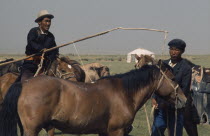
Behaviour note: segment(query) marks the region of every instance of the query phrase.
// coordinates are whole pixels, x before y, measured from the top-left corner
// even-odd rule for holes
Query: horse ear
[[[61,61],[61,60],[58,56],[57,58],[57,62],[60,63]]]
[[[161,69],[162,64],[162,60],[160,59],[159,59],[157,64]]]
[[[140,58],[142,57],[140,57],[136,54],[135,53],[135,58],[138,60],[142,59]]]

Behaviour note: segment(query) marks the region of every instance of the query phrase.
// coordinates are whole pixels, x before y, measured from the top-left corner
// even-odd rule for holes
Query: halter
[[[64,78],[63,79],[76,78],[75,74],[73,73],[75,72],[67,72],[63,74],[58,68],[57,66],[56,71],[56,73],[60,74],[58,76],[59,78],[63,78],[62,77],[70,74],[73,74],[73,76],[69,76],[68,78]]]
[[[62,78],[64,76],[71,74],[73,74],[73,76],[69,76],[68,78],[63,78],[63,79],[76,78],[75,74],[73,73],[75,72],[69,72],[62,74],[62,73],[58,68],[57,66],[56,71],[56,73],[54,73],[54,72],[51,68],[50,70],[53,74],[55,77]],[[56,74],[57,73],[59,74]]]
[[[164,78],[168,81],[171,81],[171,79],[169,79],[166,75],[160,68],[157,64],[156,67],[160,69],[161,75],[162,75],[158,83],[158,85],[156,89],[155,90],[155,91],[158,90]],[[179,84],[178,84],[174,87],[174,85],[170,82],[169,82],[172,88],[175,88],[174,89],[176,93],[175,94],[177,95],[177,92],[176,91],[179,86]]]

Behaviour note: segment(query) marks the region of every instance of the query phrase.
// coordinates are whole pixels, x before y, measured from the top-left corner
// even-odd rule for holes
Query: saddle
[[[194,91],[198,91],[200,93],[206,93],[210,94],[210,76],[205,70],[205,68],[201,67],[200,68],[196,70],[194,69],[192,69],[192,82],[191,89]]]

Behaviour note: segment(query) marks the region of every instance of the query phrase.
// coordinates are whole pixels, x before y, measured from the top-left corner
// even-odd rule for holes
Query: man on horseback
[[[37,70],[40,63],[42,53],[45,49],[55,47],[56,45],[55,39],[53,34],[50,32],[49,31],[51,24],[51,19],[55,18],[54,17],[51,13],[50,15],[47,10],[41,10],[38,14],[38,16],[35,22],[38,23],[38,27],[35,27],[30,30],[27,37],[27,44],[25,53],[28,57],[28,55],[37,54],[36,56],[32,57],[29,58],[24,61],[22,68],[22,72],[21,81],[23,81],[31,77],[33,77]],[[44,57],[43,66],[42,68],[45,70],[49,67],[52,61],[55,60],[57,55],[58,55],[59,51],[60,50],[56,49],[45,53]]]
[[[175,132],[177,136],[182,136],[183,127],[184,123],[184,114],[183,110],[178,110],[176,111],[175,107],[167,103],[157,95],[154,95],[152,99],[152,103],[155,107],[154,120],[152,128],[152,136],[164,136],[164,132],[167,127],[169,128],[169,134],[170,136],[174,135]],[[187,98],[190,94],[191,75],[192,73],[190,66],[185,61],[182,57],[182,53],[183,54],[185,50],[186,44],[183,40],[179,39],[174,39],[168,43],[169,49],[170,59],[163,61],[172,67],[171,68],[173,69],[173,73],[175,77],[175,80],[179,85],[184,93]],[[177,116],[176,118],[175,112],[177,112]],[[173,131],[177,130],[176,131],[176,132]]]

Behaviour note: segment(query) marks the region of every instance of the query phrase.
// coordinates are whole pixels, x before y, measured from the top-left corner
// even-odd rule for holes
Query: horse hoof
[[[129,126],[125,128],[125,132],[124,136],[128,136],[129,133],[133,130],[133,126],[131,125],[129,125]]]

